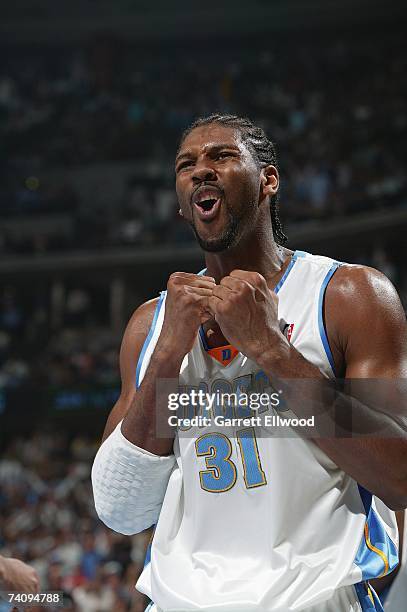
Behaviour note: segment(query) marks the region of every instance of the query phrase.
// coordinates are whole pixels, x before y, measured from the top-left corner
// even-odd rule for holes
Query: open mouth
[[[212,220],[216,215],[220,206],[221,198],[217,198],[211,197],[213,198],[207,198],[193,204],[196,209],[200,218],[207,221]]]
[[[217,200],[216,198],[210,198],[197,203],[197,206],[201,208],[204,212],[207,212],[211,210],[215,204]]]

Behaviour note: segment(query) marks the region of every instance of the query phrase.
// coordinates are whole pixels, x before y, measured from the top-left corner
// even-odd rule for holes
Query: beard
[[[228,215],[229,219],[229,223],[222,234],[213,238],[207,239],[203,239],[198,232],[193,221],[190,222],[196,238],[201,249],[207,252],[221,252],[229,249],[236,245],[240,232],[241,218],[230,213]]]

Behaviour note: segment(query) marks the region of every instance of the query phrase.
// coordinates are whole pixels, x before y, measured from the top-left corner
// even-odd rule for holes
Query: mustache
[[[199,195],[203,190],[213,191],[214,195],[219,197],[223,197],[224,192],[220,185],[216,183],[209,181],[204,181],[197,186],[192,192],[190,198],[190,202],[192,205],[194,201]]]

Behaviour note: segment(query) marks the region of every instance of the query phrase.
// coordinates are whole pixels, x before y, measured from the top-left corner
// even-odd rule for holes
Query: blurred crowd
[[[90,482],[90,471],[97,444],[83,436],[69,438],[60,431],[40,429],[29,436],[12,438],[3,452],[0,461],[0,549],[3,555],[16,557],[27,562],[36,569],[40,577],[41,590],[64,592],[65,611],[78,612],[144,612],[148,600],[135,590],[135,584],[144,564],[145,552],[152,533],[145,532],[133,537],[121,536],[104,527],[96,516]],[[10,607],[0,601],[0,612],[5,612]]]
[[[90,384],[103,385],[118,384],[119,378],[118,358],[119,336],[110,329],[104,309],[104,300],[89,287],[74,287],[68,291],[60,321],[54,322],[50,300],[50,287],[46,286],[25,294],[10,285],[6,285],[0,293],[0,388],[16,389],[34,383],[41,387],[69,387]]]
[[[56,54],[43,50],[7,50],[7,64],[0,62],[0,253],[41,253],[55,250],[101,248],[191,240],[191,235],[178,220],[173,183],[173,159],[180,133],[196,116],[217,111],[245,114],[261,124],[277,143],[282,177],[281,195],[283,220],[288,224],[377,210],[388,210],[407,205],[405,172],[407,113],[405,105],[407,54],[402,36],[385,37],[382,31],[379,36],[324,37],[293,38],[235,44],[170,47],[150,53],[147,48],[130,47],[110,36],[95,38],[81,51],[61,47]],[[79,188],[71,173],[96,164],[106,164],[97,190]],[[116,164],[133,162],[135,170],[123,177],[121,188],[109,194],[108,175],[115,172]],[[12,222],[23,217],[33,222],[30,228]]]

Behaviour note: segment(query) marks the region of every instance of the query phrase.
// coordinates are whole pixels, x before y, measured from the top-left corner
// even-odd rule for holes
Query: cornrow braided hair
[[[213,123],[218,123],[224,126],[239,130],[243,142],[247,145],[254,157],[262,168],[271,164],[278,168],[276,151],[275,146],[272,141],[268,139],[263,129],[257,126],[248,118],[225,114],[213,114],[206,117],[199,118],[183,132],[180,143],[181,145],[190,132],[196,128]],[[274,238],[277,243],[283,246],[287,241],[279,216],[279,195],[278,193],[270,199],[270,211]]]

